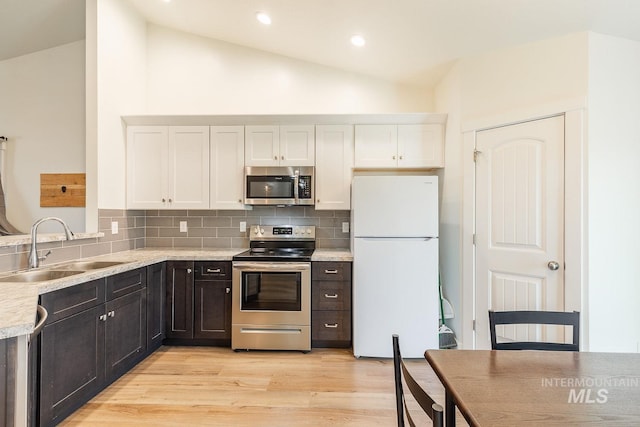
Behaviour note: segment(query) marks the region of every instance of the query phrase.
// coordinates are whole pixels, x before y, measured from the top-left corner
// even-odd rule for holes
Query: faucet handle
[[[44,261],[52,252],[53,251],[49,250],[43,255],[38,257],[39,261]]]

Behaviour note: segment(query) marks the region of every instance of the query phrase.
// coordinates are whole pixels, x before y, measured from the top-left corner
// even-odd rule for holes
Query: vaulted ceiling
[[[640,41],[640,1],[633,0],[172,0],[125,0],[130,2],[149,22],[219,40],[314,63],[394,81],[425,86],[432,85],[455,59],[513,45],[589,30]],[[5,18],[0,26],[0,60],[84,38],[84,0],[0,0],[0,15]],[[272,17],[272,25],[266,27],[255,20],[256,11],[265,11]],[[349,44],[349,39],[354,33],[366,37],[366,45],[360,49]]]

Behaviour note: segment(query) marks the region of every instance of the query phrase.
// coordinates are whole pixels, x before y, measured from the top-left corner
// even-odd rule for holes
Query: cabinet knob
[[[281,160],[285,160],[285,156],[283,156],[285,155],[281,156]]]
[[[187,268],[186,270],[187,274],[191,274],[192,273],[192,269],[191,268]]]
[[[226,289],[225,287],[225,291],[228,295],[231,291],[231,290],[228,286]]]
[[[113,317],[111,318],[115,317],[115,311],[109,311],[107,314],[108,317]]]
[[[317,203],[320,203],[320,199],[317,199]]]
[[[276,156],[278,155],[274,156],[274,160],[278,160],[278,156]]]
[[[396,156],[394,154],[392,157],[393,160],[396,160]]]
[[[172,199],[170,197],[168,200],[169,203],[172,203]]]
[[[403,160],[403,156],[401,154],[399,157],[399,160]]]
[[[238,199],[238,203],[242,203],[242,199]]]
[[[162,198],[162,203],[165,203],[166,201],[166,199],[164,198]]]
[[[107,317],[107,315],[103,314],[104,315],[100,315],[99,318],[100,321],[106,321]]]

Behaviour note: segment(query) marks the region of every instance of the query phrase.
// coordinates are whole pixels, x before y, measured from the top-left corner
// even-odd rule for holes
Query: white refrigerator
[[[422,358],[426,349],[437,349],[439,345],[438,330],[439,324],[438,253],[438,181],[436,176],[366,176],[354,176],[352,188],[351,222],[352,226],[351,245],[353,256],[353,351],[355,357],[392,357],[392,334],[399,334],[402,356],[409,358]]]

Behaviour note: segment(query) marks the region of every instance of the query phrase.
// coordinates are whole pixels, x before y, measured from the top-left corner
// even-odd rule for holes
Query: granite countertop
[[[233,256],[247,249],[213,249],[209,250],[154,248],[147,248],[138,250],[125,251],[97,257],[82,259],[82,261],[123,261],[118,265],[89,271],[79,274],[49,281],[24,283],[8,282],[0,282],[0,339],[8,338],[32,333],[35,323],[35,315],[39,295],[122,272],[169,260],[201,261],[208,260],[231,261]],[[352,261],[353,257],[348,249],[316,249],[312,257],[312,261]],[[41,269],[56,268],[52,265],[41,265]],[[10,272],[0,273],[4,276],[12,274]]]

